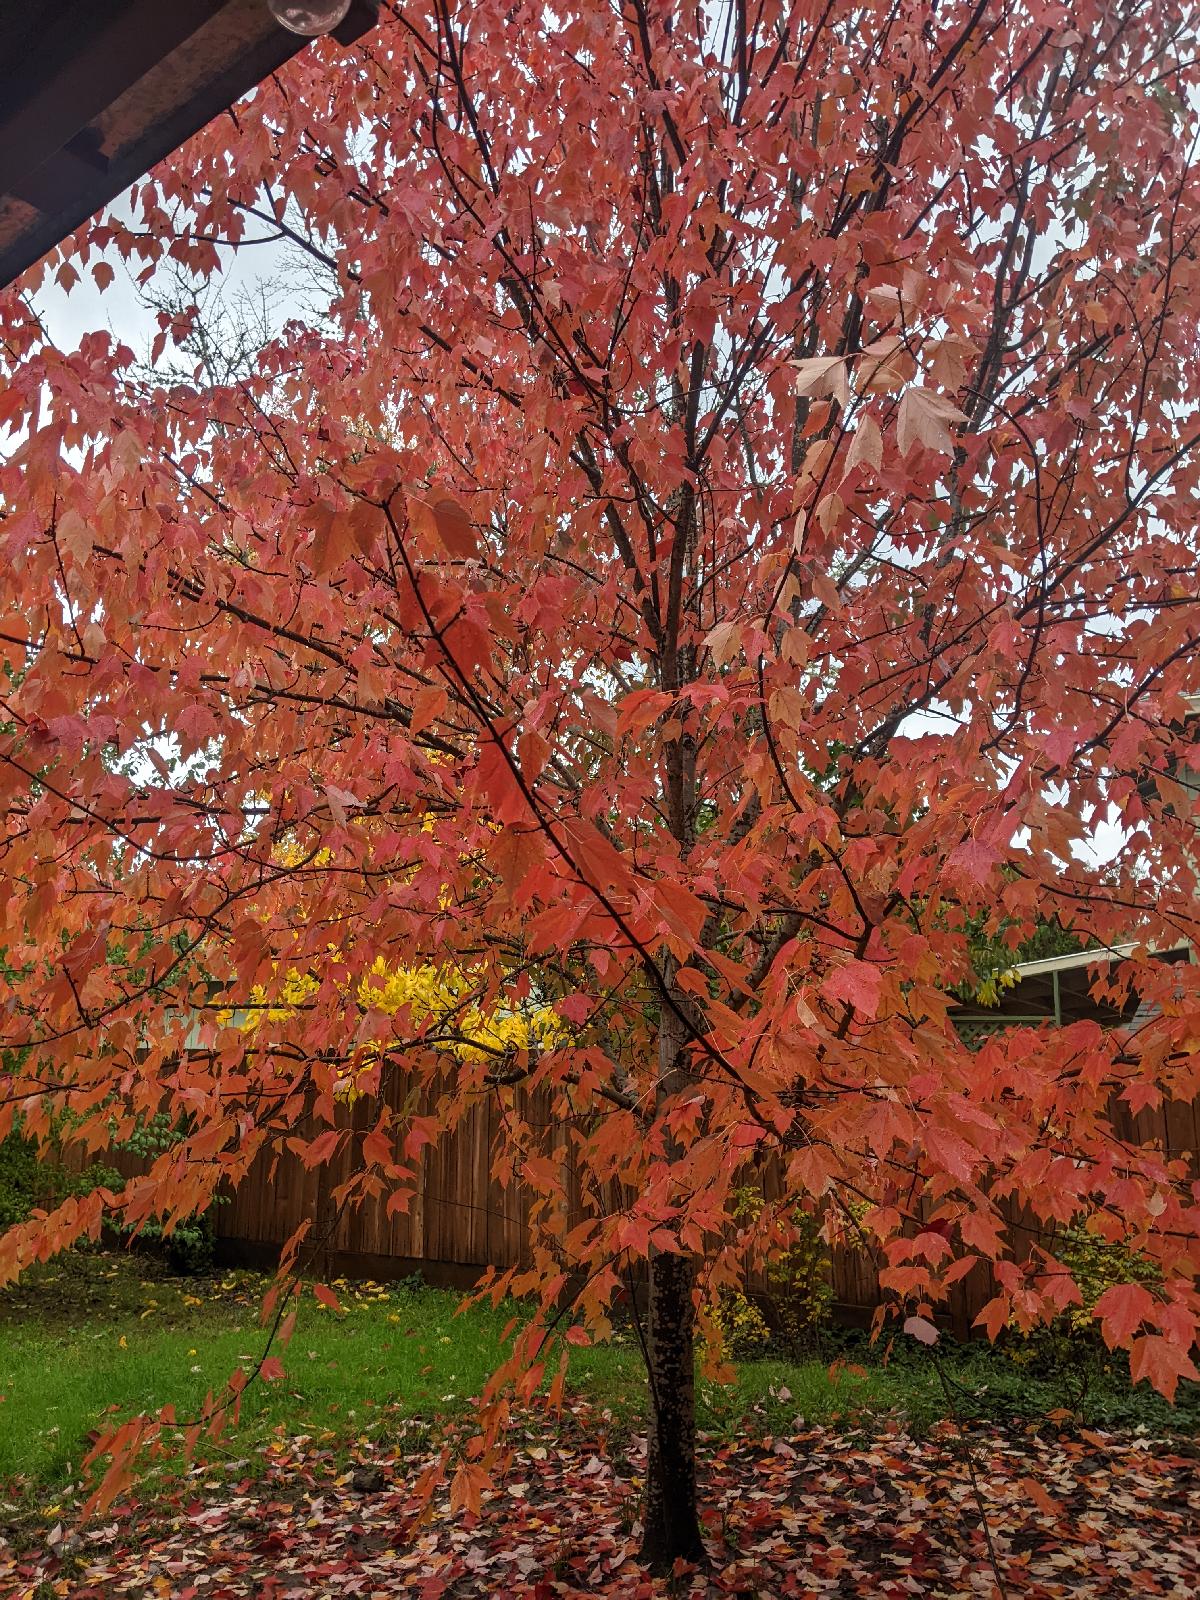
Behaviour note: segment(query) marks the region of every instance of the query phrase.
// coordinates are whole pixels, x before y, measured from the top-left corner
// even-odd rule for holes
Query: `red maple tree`
[[[647,1275],[651,1419],[644,1548],[658,1567],[702,1553],[695,1509],[693,1359],[697,1307],[786,1237],[786,1207],[735,1227],[732,1194],[764,1159],[778,1164],[785,1198],[873,1241],[897,1306],[926,1319],[977,1259],[995,1264],[987,1331],[1051,1316],[1079,1295],[1068,1273],[1010,1229],[1011,1205],[1126,1241],[1158,1274],[1104,1297],[1102,1331],[1161,1389],[1194,1372],[1198,1198],[1182,1164],[1117,1137],[1112,1107],[1197,1095],[1195,969],[1151,958],[1196,932],[1194,826],[1175,772],[1188,761],[1187,698],[1199,690],[1196,36],[1185,10],[1124,0],[667,5],[420,0],[394,9],[351,57],[318,47],[193,141],[138,189],[129,218],[90,223],[46,270],[112,278],[103,249],[150,275],[166,257],[201,278],[256,239],[286,237],[332,284],[325,314],[288,325],[229,383],[150,373],[105,333],[60,353],[19,295],[3,301],[3,716],[6,1128],[96,1148],[165,1110],[183,1138],[121,1194],[73,1200],[0,1241],[0,1279],[98,1229],[103,1215],[185,1217],[288,1140],[315,1163],[360,1140],[338,1203],[408,1191],[419,1152],[483,1093],[499,1097],[507,1135],[494,1160],[536,1189],[530,1267],[496,1282],[536,1299],[508,1372],[527,1396],[540,1379],[550,1338],[596,1336],[631,1268]],[[970,978],[969,927],[1026,931],[1040,914],[1099,942],[1139,940],[1128,978],[1157,1009],[1135,1038],[1084,1023],[965,1046],[948,1020],[948,990]],[[482,1015],[553,1005],[566,1026],[540,1048],[454,1050],[458,1013],[352,1003],[375,962],[451,971]],[[585,1197],[571,1227],[561,1177],[524,1110],[530,1088],[551,1108]],[[468,1505],[493,1464],[508,1401],[497,1384],[481,1451],[458,1466],[454,1492]],[[205,1010],[198,1048],[181,1048],[212,988],[277,1004],[249,1031]],[[380,1091],[391,1074],[413,1082],[412,1113],[394,1117]],[[1087,841],[1110,814],[1125,842],[1103,865]],[[166,317],[154,359],[185,329]],[[359,1133],[337,1114],[352,1087]]]

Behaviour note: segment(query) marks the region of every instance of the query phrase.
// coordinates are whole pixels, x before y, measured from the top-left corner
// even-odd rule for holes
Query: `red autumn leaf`
[[[530,818],[530,809],[521,780],[513,769],[512,757],[498,738],[484,746],[480,753],[476,774],[481,796],[499,824],[527,823]]]
[[[1101,1319],[1101,1329],[1106,1343],[1111,1350],[1119,1345],[1128,1345],[1132,1335],[1144,1321],[1152,1319],[1155,1307],[1155,1299],[1146,1287],[1138,1283],[1110,1285],[1095,1301],[1094,1313]]]
[[[684,885],[663,879],[654,886],[653,898],[664,922],[674,935],[686,945],[694,945],[698,942],[708,914],[704,903]]]
[[[1135,1339],[1131,1345],[1130,1370],[1134,1383],[1146,1379],[1170,1401],[1174,1400],[1180,1377],[1200,1382],[1200,1374],[1187,1351],[1172,1341],[1157,1334]]]
[[[409,501],[410,514],[416,521],[432,530],[433,536],[450,557],[461,560],[473,557],[477,553],[478,542],[467,511],[453,496],[435,491],[427,496],[412,496]]]
[[[306,1167],[311,1168],[326,1162],[342,1142],[342,1134],[336,1129],[329,1128],[312,1140],[292,1139],[289,1143]]]
[[[634,884],[633,873],[624,855],[592,825],[583,820],[571,818],[562,824],[562,832],[572,859],[586,882],[606,893],[612,892],[629,893]]]
[[[821,985],[821,993],[832,1001],[851,1004],[858,1013],[867,1018],[873,1017],[877,1011],[882,983],[882,974],[879,968],[868,962],[852,960],[834,969]]]
[[[480,1468],[470,1463],[462,1462],[450,1482],[450,1505],[453,1512],[466,1511],[475,1517],[479,1516],[481,1508],[481,1492],[485,1479]]]
[[[387,1165],[394,1161],[395,1151],[393,1140],[386,1133],[379,1129],[373,1129],[364,1135],[361,1147],[362,1160],[368,1164]]]
[[[1050,1495],[1039,1481],[1034,1476],[1026,1476],[1021,1479],[1018,1486],[1022,1493],[1030,1499],[1046,1516],[1057,1519],[1063,1515],[1063,1506]]]

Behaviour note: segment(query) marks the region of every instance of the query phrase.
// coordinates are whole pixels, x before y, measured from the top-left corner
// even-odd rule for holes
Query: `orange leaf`
[[[1034,1477],[1025,1477],[1020,1480],[1019,1487],[1038,1507],[1045,1515],[1057,1518],[1063,1515],[1063,1506],[1050,1496],[1044,1487]]]

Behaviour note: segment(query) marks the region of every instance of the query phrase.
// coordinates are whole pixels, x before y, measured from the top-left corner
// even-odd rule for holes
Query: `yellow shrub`
[[[757,1305],[740,1291],[723,1291],[709,1308],[707,1321],[712,1332],[720,1342],[720,1354],[742,1358],[751,1357],[760,1353],[770,1340],[769,1329]]]

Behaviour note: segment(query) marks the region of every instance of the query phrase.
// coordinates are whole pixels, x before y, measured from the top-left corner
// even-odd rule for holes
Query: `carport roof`
[[[5,285],[196,131],[310,42],[276,23],[263,0],[10,0],[0,7],[0,285]],[[378,0],[355,0],[334,35],[348,44],[375,23]]]
[[[1050,957],[1019,964],[1012,970],[1013,984],[1000,990],[998,1005],[985,1008],[965,1004],[951,1011],[954,1024],[967,1031],[1043,1022],[1064,1023],[1089,1018],[1109,1026],[1131,1021],[1140,1004],[1137,994],[1129,995],[1121,1007],[1092,993],[1093,977],[1102,969],[1115,967],[1143,947],[1133,942]],[[1175,962],[1190,959],[1190,945],[1181,945],[1148,952],[1158,961]]]

